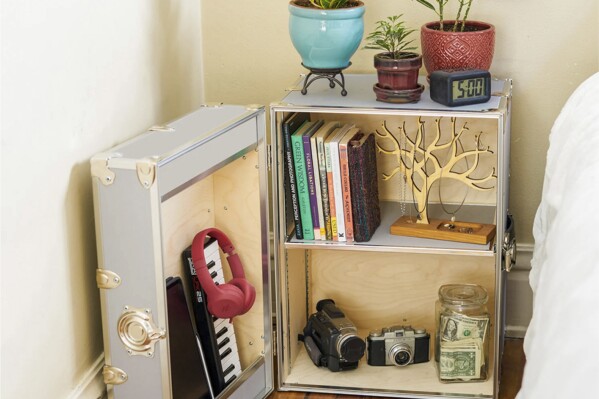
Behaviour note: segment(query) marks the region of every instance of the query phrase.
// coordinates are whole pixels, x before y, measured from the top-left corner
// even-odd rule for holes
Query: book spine
[[[318,210],[318,216],[320,231],[320,240],[326,240],[326,230],[324,216],[324,209],[323,205],[321,188],[320,175],[320,164],[318,155],[317,142],[316,138],[314,136],[310,139],[312,158],[312,162],[314,170],[314,182],[316,194],[316,202]]]
[[[303,231],[299,208],[296,181],[295,170],[291,140],[291,136],[292,132],[287,124],[283,123],[282,129],[284,146],[286,170],[287,174],[291,200],[291,204],[293,211],[293,216],[295,224],[295,234],[297,239],[303,239]]]
[[[300,214],[300,218],[302,223],[303,238],[309,240],[314,240],[314,234],[311,215],[310,201],[309,197],[307,176],[305,162],[302,138],[301,136],[291,135],[291,142],[293,150],[294,163],[296,175],[298,202]]]
[[[341,183],[341,175],[339,159],[339,150],[338,141],[332,141],[330,147],[332,168],[333,186],[335,201],[335,208],[337,223],[337,229],[338,241],[346,241],[345,222],[343,204],[343,197]]]
[[[378,189],[375,141],[373,136],[369,135],[362,146],[348,148],[348,155],[350,178],[350,184],[352,195],[352,208],[354,227],[354,241],[361,242],[369,241],[377,228],[380,224],[381,217],[380,212],[380,206],[378,196]]]
[[[333,180],[332,162],[331,153],[331,146],[330,142],[325,142],[325,157],[327,177],[327,188],[329,200],[330,215],[331,221],[331,230],[332,238],[335,242],[338,240],[337,221],[336,212],[334,191]]]
[[[333,240],[332,232],[331,227],[331,219],[329,199],[328,189],[326,161],[326,155],[325,151],[324,142],[322,139],[317,139],[317,151],[318,155],[321,192],[324,221],[325,226],[326,240]]]
[[[307,134],[302,137],[306,169],[311,216],[313,227],[314,240],[320,240],[321,238],[319,219],[318,205],[316,193],[315,174],[311,145],[311,137]]]
[[[348,151],[347,144],[339,144],[339,156],[342,194],[344,215],[345,235],[347,241],[353,241],[354,237],[352,217],[352,202],[350,184],[348,156]]]

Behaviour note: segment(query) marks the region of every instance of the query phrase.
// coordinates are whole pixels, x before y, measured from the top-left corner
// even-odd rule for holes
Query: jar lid
[[[443,302],[455,305],[461,305],[465,306],[470,305],[481,305],[486,303],[488,299],[487,291],[481,286],[474,284],[448,284],[440,287],[439,292],[439,299]]]

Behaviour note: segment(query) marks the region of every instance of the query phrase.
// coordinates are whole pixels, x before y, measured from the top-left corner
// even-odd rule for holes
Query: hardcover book
[[[349,166],[348,157],[348,144],[351,139],[359,133],[359,128],[353,127],[343,136],[339,142],[339,160],[341,176],[341,184],[342,200],[345,225],[345,235],[347,241],[353,241],[354,239],[352,211],[352,198],[350,186]]]
[[[359,132],[348,142],[348,154],[349,170],[352,204],[352,212],[354,232],[354,241],[361,242],[369,241],[381,222],[381,217],[378,190],[378,175],[377,171],[375,137],[372,133],[366,134]]]
[[[338,131],[339,131],[340,127],[334,129],[326,139],[324,142],[325,152],[325,164],[327,176],[327,189],[329,201],[329,205],[331,222],[331,231],[333,241],[338,241],[337,218],[336,208],[335,201],[335,196],[333,184],[333,171],[331,153],[331,141]]]
[[[310,207],[313,228],[314,240],[321,240],[320,220],[321,218],[319,214],[318,200],[316,190],[315,176],[318,172],[314,167],[311,142],[311,138],[318,128],[322,126],[324,122],[319,120],[314,122],[312,126],[302,135],[307,178]]]
[[[297,192],[297,186],[292,148],[291,143],[291,135],[301,127],[305,122],[309,121],[309,113],[293,113],[282,122],[283,147],[284,151],[284,179],[286,211],[288,220],[293,219],[295,225],[294,229],[296,238],[303,239],[303,232],[299,208]],[[292,235],[293,231],[288,231],[288,236]]]
[[[345,218],[344,214],[341,175],[339,152],[339,142],[343,137],[354,125],[346,124],[339,128],[331,135],[329,144],[332,173],[332,184],[334,196],[337,230],[337,237],[338,241],[347,241],[346,237]]]
[[[305,122],[302,127],[291,136],[291,140],[296,178],[298,201],[303,234],[303,239],[308,240],[314,240],[314,234],[309,191],[303,141],[303,136],[309,129],[313,127],[316,122]]]
[[[325,141],[328,136],[337,128],[340,126],[340,122],[328,122],[319,129],[313,136],[316,142],[316,146],[318,157],[318,163],[321,199],[321,203],[323,211],[326,240],[333,240],[333,233],[331,223],[331,212],[329,198],[328,180],[326,162]]]
[[[321,181],[319,166],[319,162],[317,145],[316,136],[321,129],[324,125],[324,124],[310,137],[310,143],[312,159],[312,163],[314,171],[314,183],[315,189],[317,210],[320,230],[320,240],[326,240],[326,230],[324,214],[324,209],[322,199],[321,184],[320,179]]]

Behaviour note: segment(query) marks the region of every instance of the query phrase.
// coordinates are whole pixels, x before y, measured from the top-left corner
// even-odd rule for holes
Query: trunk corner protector
[[[115,158],[121,157],[121,154],[115,153],[102,153],[97,155],[90,161],[91,165],[91,176],[98,178],[101,183],[107,186],[113,184],[115,177],[115,173],[109,168],[108,164],[110,159]]]
[[[155,180],[156,176],[156,165],[154,161],[148,158],[137,161],[136,166],[137,175],[141,185],[148,190],[152,186]]]

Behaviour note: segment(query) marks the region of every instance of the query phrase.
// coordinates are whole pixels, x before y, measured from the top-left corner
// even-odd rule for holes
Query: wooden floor
[[[525,358],[522,346],[523,340],[519,339],[506,339],[505,344],[502,362],[502,373],[500,386],[499,399],[514,399],[520,388],[525,362]],[[267,399],[359,399],[366,398],[373,399],[370,397],[313,393],[295,392],[274,392]]]

